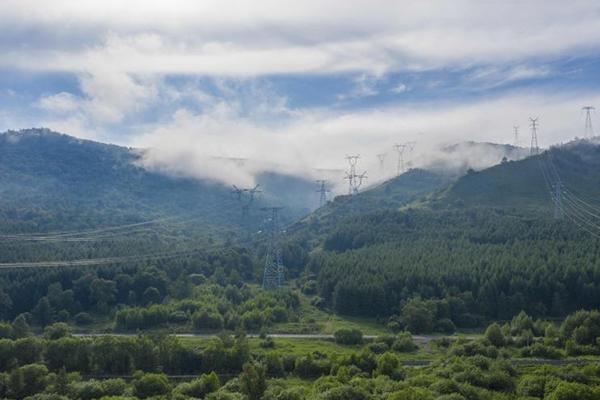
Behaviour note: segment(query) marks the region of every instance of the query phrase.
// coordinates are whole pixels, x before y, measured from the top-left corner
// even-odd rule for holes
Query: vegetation
[[[6,240],[0,243],[0,262],[105,257],[156,251],[201,249],[172,258],[159,257],[93,268],[8,269],[0,272],[0,349],[0,397],[22,399],[97,399],[148,398],[376,400],[391,399],[600,399],[600,278],[600,248],[597,238],[567,223],[549,218],[547,192],[540,193],[536,158],[506,163],[484,171],[472,171],[459,179],[430,171],[414,170],[355,197],[342,196],[287,230],[281,241],[287,286],[274,292],[259,289],[265,245],[261,236],[249,237],[233,219],[234,202],[227,188],[163,176],[135,167],[136,155],[125,149],[84,142],[42,131],[4,134],[0,181],[20,195],[7,194],[0,205]],[[173,225],[120,237],[97,237],[72,243],[61,240],[24,241],[16,234],[132,223],[187,211],[198,202],[199,229]],[[577,146],[552,152],[576,190],[592,186],[597,147]],[[280,338],[275,332],[317,333],[317,338]],[[123,335],[83,336],[74,334],[118,331]],[[195,337],[176,337],[165,332],[203,333]],[[32,155],[32,163],[17,171],[25,154]],[[140,207],[141,193],[154,194]],[[73,151],[59,158],[66,146]]]

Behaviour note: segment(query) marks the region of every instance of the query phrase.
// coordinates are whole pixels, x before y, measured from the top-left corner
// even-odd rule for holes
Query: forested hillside
[[[590,199],[599,198],[600,147],[586,143],[574,143],[521,161],[509,162],[478,172],[470,172],[442,191],[402,208],[368,212],[339,219],[324,229],[315,222],[308,221],[289,237],[304,245],[309,257],[308,270],[316,279],[317,292],[332,310],[344,314],[367,316],[378,315],[399,328],[411,323],[410,315],[419,316],[422,331],[443,330],[451,326],[477,326],[487,319],[506,319],[523,309],[536,316],[557,316],[582,308],[600,307],[600,240],[587,229],[581,229],[582,208],[575,208],[577,197],[569,197],[571,192]],[[564,216],[554,220],[549,179],[559,175],[564,186]],[[311,230],[321,239],[310,242],[306,232]],[[364,197],[357,196],[347,201],[360,204]]]
[[[22,232],[33,233],[69,229],[96,229],[103,226],[136,222],[162,217],[177,216],[195,219],[196,225],[215,228],[232,227],[247,225],[248,221],[241,224],[241,207],[228,185],[215,182],[173,177],[149,171],[136,165],[139,155],[138,150],[78,139],[41,128],[19,131],[10,131],[0,135],[0,231],[7,233]],[[312,203],[297,201],[289,205],[283,213],[284,218],[294,218],[310,210],[316,196],[307,190],[308,185],[312,189],[313,183],[274,173],[265,173],[262,178],[262,187],[268,200],[277,202],[281,192],[290,197],[294,192],[309,193]],[[250,215],[256,225],[261,219],[256,209]]]

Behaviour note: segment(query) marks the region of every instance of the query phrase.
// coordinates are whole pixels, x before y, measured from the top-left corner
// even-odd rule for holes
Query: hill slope
[[[401,327],[407,314],[414,314],[416,318],[425,318],[428,331],[443,318],[439,330],[450,324],[466,327],[476,325],[484,319],[508,318],[523,309],[536,316],[561,316],[578,308],[600,307],[600,213],[595,214],[596,236],[580,227],[572,217],[582,212],[571,203],[575,198],[564,192],[564,218],[555,220],[548,186],[560,176],[565,186],[574,193],[592,199],[600,197],[600,147],[585,143],[573,143],[539,156],[503,164],[478,172],[472,172],[458,179],[446,189],[415,205],[360,213],[336,221],[323,229],[317,225],[298,237],[309,255],[306,265],[306,286],[315,288],[325,305],[343,314],[386,317]]]

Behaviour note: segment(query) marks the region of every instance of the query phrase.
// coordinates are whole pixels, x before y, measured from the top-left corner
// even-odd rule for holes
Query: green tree
[[[247,396],[249,400],[260,400],[262,397],[267,387],[265,372],[265,368],[261,365],[256,363],[246,363],[243,367],[243,371],[240,377],[240,387],[243,393]]]
[[[165,395],[169,393],[171,389],[169,381],[166,375],[154,373],[141,373],[137,372],[133,384],[134,392],[135,396],[143,399],[149,397]]]
[[[58,322],[60,323],[55,323],[47,326],[44,330],[44,338],[51,340],[56,340],[65,337],[70,336],[71,332],[69,325],[63,322]]]
[[[503,336],[501,328],[497,323],[493,323],[489,325],[485,332],[485,337],[493,346],[499,347],[504,346],[505,342],[504,334]]]

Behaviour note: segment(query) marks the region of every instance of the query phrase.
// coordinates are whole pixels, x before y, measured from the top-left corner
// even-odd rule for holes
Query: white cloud
[[[353,81],[354,87],[347,93],[341,94],[337,96],[339,100],[343,100],[359,98],[375,96],[375,95],[379,94],[379,90],[377,88],[377,84],[379,80],[379,77],[365,74],[361,74],[354,78]]]
[[[391,89],[389,90],[395,93],[400,94],[406,92],[408,89],[406,85],[402,83],[399,84],[395,86]]]
[[[471,85],[475,84],[481,89],[488,89],[516,81],[538,79],[546,77],[554,73],[548,66],[538,66],[523,64],[508,66],[486,66],[477,68],[474,72],[466,76],[465,81]]]
[[[581,135],[583,123],[580,117],[580,104],[585,103],[600,103],[600,96],[558,96],[545,93],[538,95],[512,95],[477,103],[458,105],[439,104],[434,107],[395,107],[338,114],[322,110],[297,112],[283,124],[274,126],[243,117],[234,106],[223,104],[208,112],[200,114],[184,110],[178,111],[170,122],[151,129],[146,133],[132,139],[132,144],[150,148],[144,163],[148,167],[199,177],[215,179],[229,183],[252,184],[257,172],[277,166],[279,170],[295,174],[311,174],[318,178],[317,168],[339,170],[345,168],[344,155],[357,153],[361,155],[360,168],[368,170],[372,182],[380,177],[376,154],[384,152],[392,154],[392,145],[397,142],[417,141],[412,165],[423,166],[439,156],[437,146],[468,140],[513,143],[512,126],[516,122],[526,126],[529,115],[539,115],[541,121],[539,135],[541,145],[545,146]],[[214,157],[240,157],[252,160],[244,169],[214,161]],[[387,176],[393,170],[392,159],[388,158]],[[492,161],[479,159],[479,166]],[[341,184],[341,177],[336,180]],[[480,156],[473,154],[474,159]]]
[[[579,55],[597,51],[600,45],[596,39],[600,34],[600,10],[598,4],[584,1],[571,2],[567,8],[562,1],[494,2],[466,1],[345,1],[342,6],[335,0],[295,2],[266,1],[248,3],[243,1],[180,1],[163,2],[131,1],[54,1],[41,7],[36,0],[6,0],[0,3],[0,31],[7,39],[0,43],[4,53],[0,65],[31,69],[84,72],[94,68],[109,68],[128,73],[189,73],[206,75],[247,77],[272,74],[331,73],[350,71],[376,75],[395,70],[412,70],[479,65],[522,64],[526,61],[561,55]]]
[[[70,93],[66,92],[62,92],[52,95],[46,95],[41,97],[38,102],[38,106],[46,110],[61,113],[77,110],[79,107],[79,99],[75,96]]]

